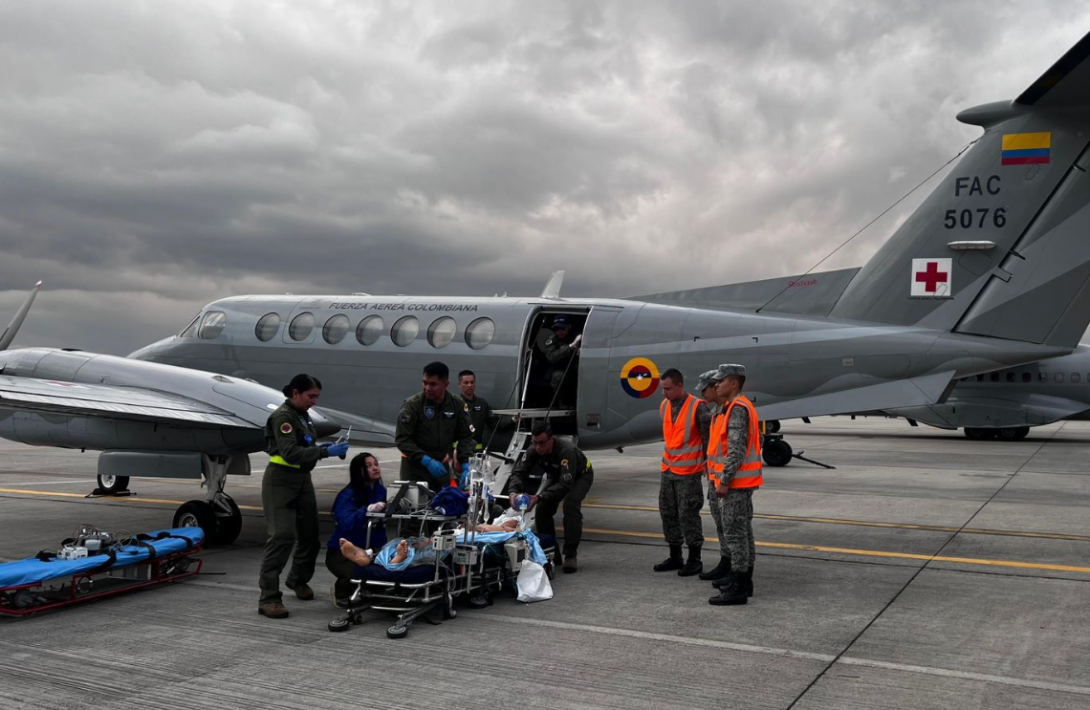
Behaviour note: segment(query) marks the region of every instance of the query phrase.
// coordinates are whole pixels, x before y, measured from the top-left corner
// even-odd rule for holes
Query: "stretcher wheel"
[[[98,491],[103,494],[112,495],[122,491],[128,490],[130,478],[127,476],[97,475]]]
[[[392,626],[387,629],[386,634],[389,639],[397,639],[404,638],[408,632],[408,627]]]
[[[21,610],[29,608],[35,605],[36,601],[36,595],[28,589],[23,589],[15,592],[12,596],[12,606]]]
[[[443,618],[447,620],[457,618],[457,610],[452,606],[443,606]]]
[[[173,527],[199,527],[204,531],[206,539],[212,541],[217,540],[218,530],[218,519],[212,506],[204,500],[191,500],[179,507],[175,513],[173,521]]]
[[[241,512],[237,504],[231,497],[224,494],[219,498],[230,510],[229,515],[221,512],[216,512],[217,529],[211,541],[214,545],[228,545],[234,542],[241,533],[243,521]]]
[[[343,619],[339,618],[333,620],[328,623],[327,627],[330,632],[343,632],[348,630],[350,626],[350,623],[348,619]]]
[[[469,604],[473,609],[483,609],[490,605],[488,596],[482,595],[476,596],[470,597]]]

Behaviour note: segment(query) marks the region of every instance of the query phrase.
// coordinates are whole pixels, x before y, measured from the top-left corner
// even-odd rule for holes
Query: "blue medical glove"
[[[350,444],[346,442],[338,442],[330,445],[326,448],[330,457],[338,457],[343,460],[346,458],[346,454]]]
[[[432,477],[438,479],[449,476],[449,471],[445,464],[434,459],[429,456],[423,456],[422,463]]]
[[[470,467],[468,463],[463,463],[462,468],[462,475],[460,479],[460,488],[467,490],[469,489],[471,482]]]

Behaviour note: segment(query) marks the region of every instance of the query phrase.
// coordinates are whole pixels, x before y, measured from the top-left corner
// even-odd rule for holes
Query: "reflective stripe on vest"
[[[663,423],[663,435],[665,446],[661,466],[663,472],[671,472],[677,475],[701,474],[706,468],[704,450],[699,429],[696,423],[696,411],[701,400],[688,394],[675,421],[673,417],[672,403],[665,398],[660,406]]]
[[[302,467],[300,465],[292,464],[288,462],[282,457],[279,455],[270,456],[270,463],[290,468],[296,469],[300,469]]]
[[[737,405],[745,406],[749,415],[746,455],[728,485],[729,489],[751,489],[759,487],[763,482],[763,464],[761,456],[760,433],[756,410],[752,403],[742,395],[731,402],[725,411],[716,417],[711,427],[710,440],[707,454],[709,478],[714,486],[718,486],[726,465],[727,453],[724,449],[727,439],[727,430],[731,409]]]

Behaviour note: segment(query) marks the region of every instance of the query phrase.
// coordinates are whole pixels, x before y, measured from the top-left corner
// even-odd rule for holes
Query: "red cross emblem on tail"
[[[952,288],[952,258],[937,258],[935,259],[913,259],[912,263],[910,296],[914,297],[929,298],[949,298],[953,297]]]

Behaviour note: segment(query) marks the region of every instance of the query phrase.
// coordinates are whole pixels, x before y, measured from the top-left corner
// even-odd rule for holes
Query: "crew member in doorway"
[[[465,412],[469,418],[475,442],[475,451],[480,452],[488,445],[494,433],[511,428],[513,420],[507,417],[502,418],[494,413],[489,403],[483,398],[476,395],[476,388],[477,382],[475,373],[470,370],[462,370],[458,376],[458,385],[460,390]]]
[[[551,328],[542,328],[537,335],[535,346],[548,363],[547,371],[552,394],[550,402],[562,408],[574,405],[575,384],[578,380],[578,357],[580,352],[582,336],[574,334],[570,317],[562,314],[554,317]]]
[[[465,414],[463,403],[449,391],[449,368],[443,362],[431,362],[423,368],[422,390],[405,400],[398,418],[395,435],[395,442],[402,455],[400,472],[401,480],[426,481],[436,493],[448,484],[453,475],[469,476],[469,459],[472,455],[475,443],[468,418]]]
[[[661,464],[659,507],[664,535],[670,550],[669,558],[653,567],[656,573],[677,570],[680,577],[693,576],[702,572],[701,550],[704,540],[700,512],[703,506],[704,496],[702,480],[706,471],[706,452],[711,420],[706,403],[701,398],[685,393],[683,375],[676,369],[668,369],[662,374],[661,383],[664,398],[660,407],[665,447]],[[683,542],[688,550],[688,560],[683,559]]]
[[[755,406],[741,392],[747,379],[744,365],[729,364],[719,366],[717,392],[724,410],[717,418],[711,432],[708,460],[710,475],[716,484],[714,505],[718,503],[720,516],[726,531],[726,551],[732,571],[722,580],[715,583],[721,592],[708,600],[713,605],[744,605],[753,593],[752,571],[755,560],[755,546],[752,525],[753,510],[752,494],[762,483],[762,466],[759,424]]]
[[[710,513],[715,525],[721,553],[719,563],[713,568],[699,574],[701,580],[715,582],[726,578],[730,571],[730,560],[726,544],[726,530],[720,515],[720,511],[714,491],[716,485],[709,469],[707,495],[709,502]],[[710,433],[714,428],[716,419],[721,411],[716,388],[718,381],[718,370],[711,370],[699,375],[697,387],[693,388],[699,393],[707,405],[710,419],[709,434],[705,441],[706,446],[710,448],[714,442]]]
[[[548,422],[539,422],[532,427],[531,447],[511,475],[508,486],[512,501],[521,493],[530,494],[530,511],[537,507],[536,524],[538,535],[555,536],[555,515],[562,501],[564,510],[563,518],[564,538],[562,565],[565,573],[577,572],[577,551],[582,535],[583,519],[581,506],[593,483],[593,468],[583,453],[576,446],[556,438]],[[546,483],[538,495],[543,477]]]
[[[314,575],[316,559],[320,548],[318,510],[311,472],[321,458],[344,456],[348,449],[348,442],[320,445],[307,411],[316,404],[321,393],[321,384],[317,378],[299,373],[283,390],[287,400],[270,415],[265,426],[266,450],[270,457],[262,482],[262,501],[267,528],[267,538],[260,570],[259,584],[261,592],[258,609],[261,615],[274,619],[285,618],[290,614],[282,602],[279,577],[290,557],[293,565],[284,584],[301,600],[314,599],[314,591],[307,585]]]

